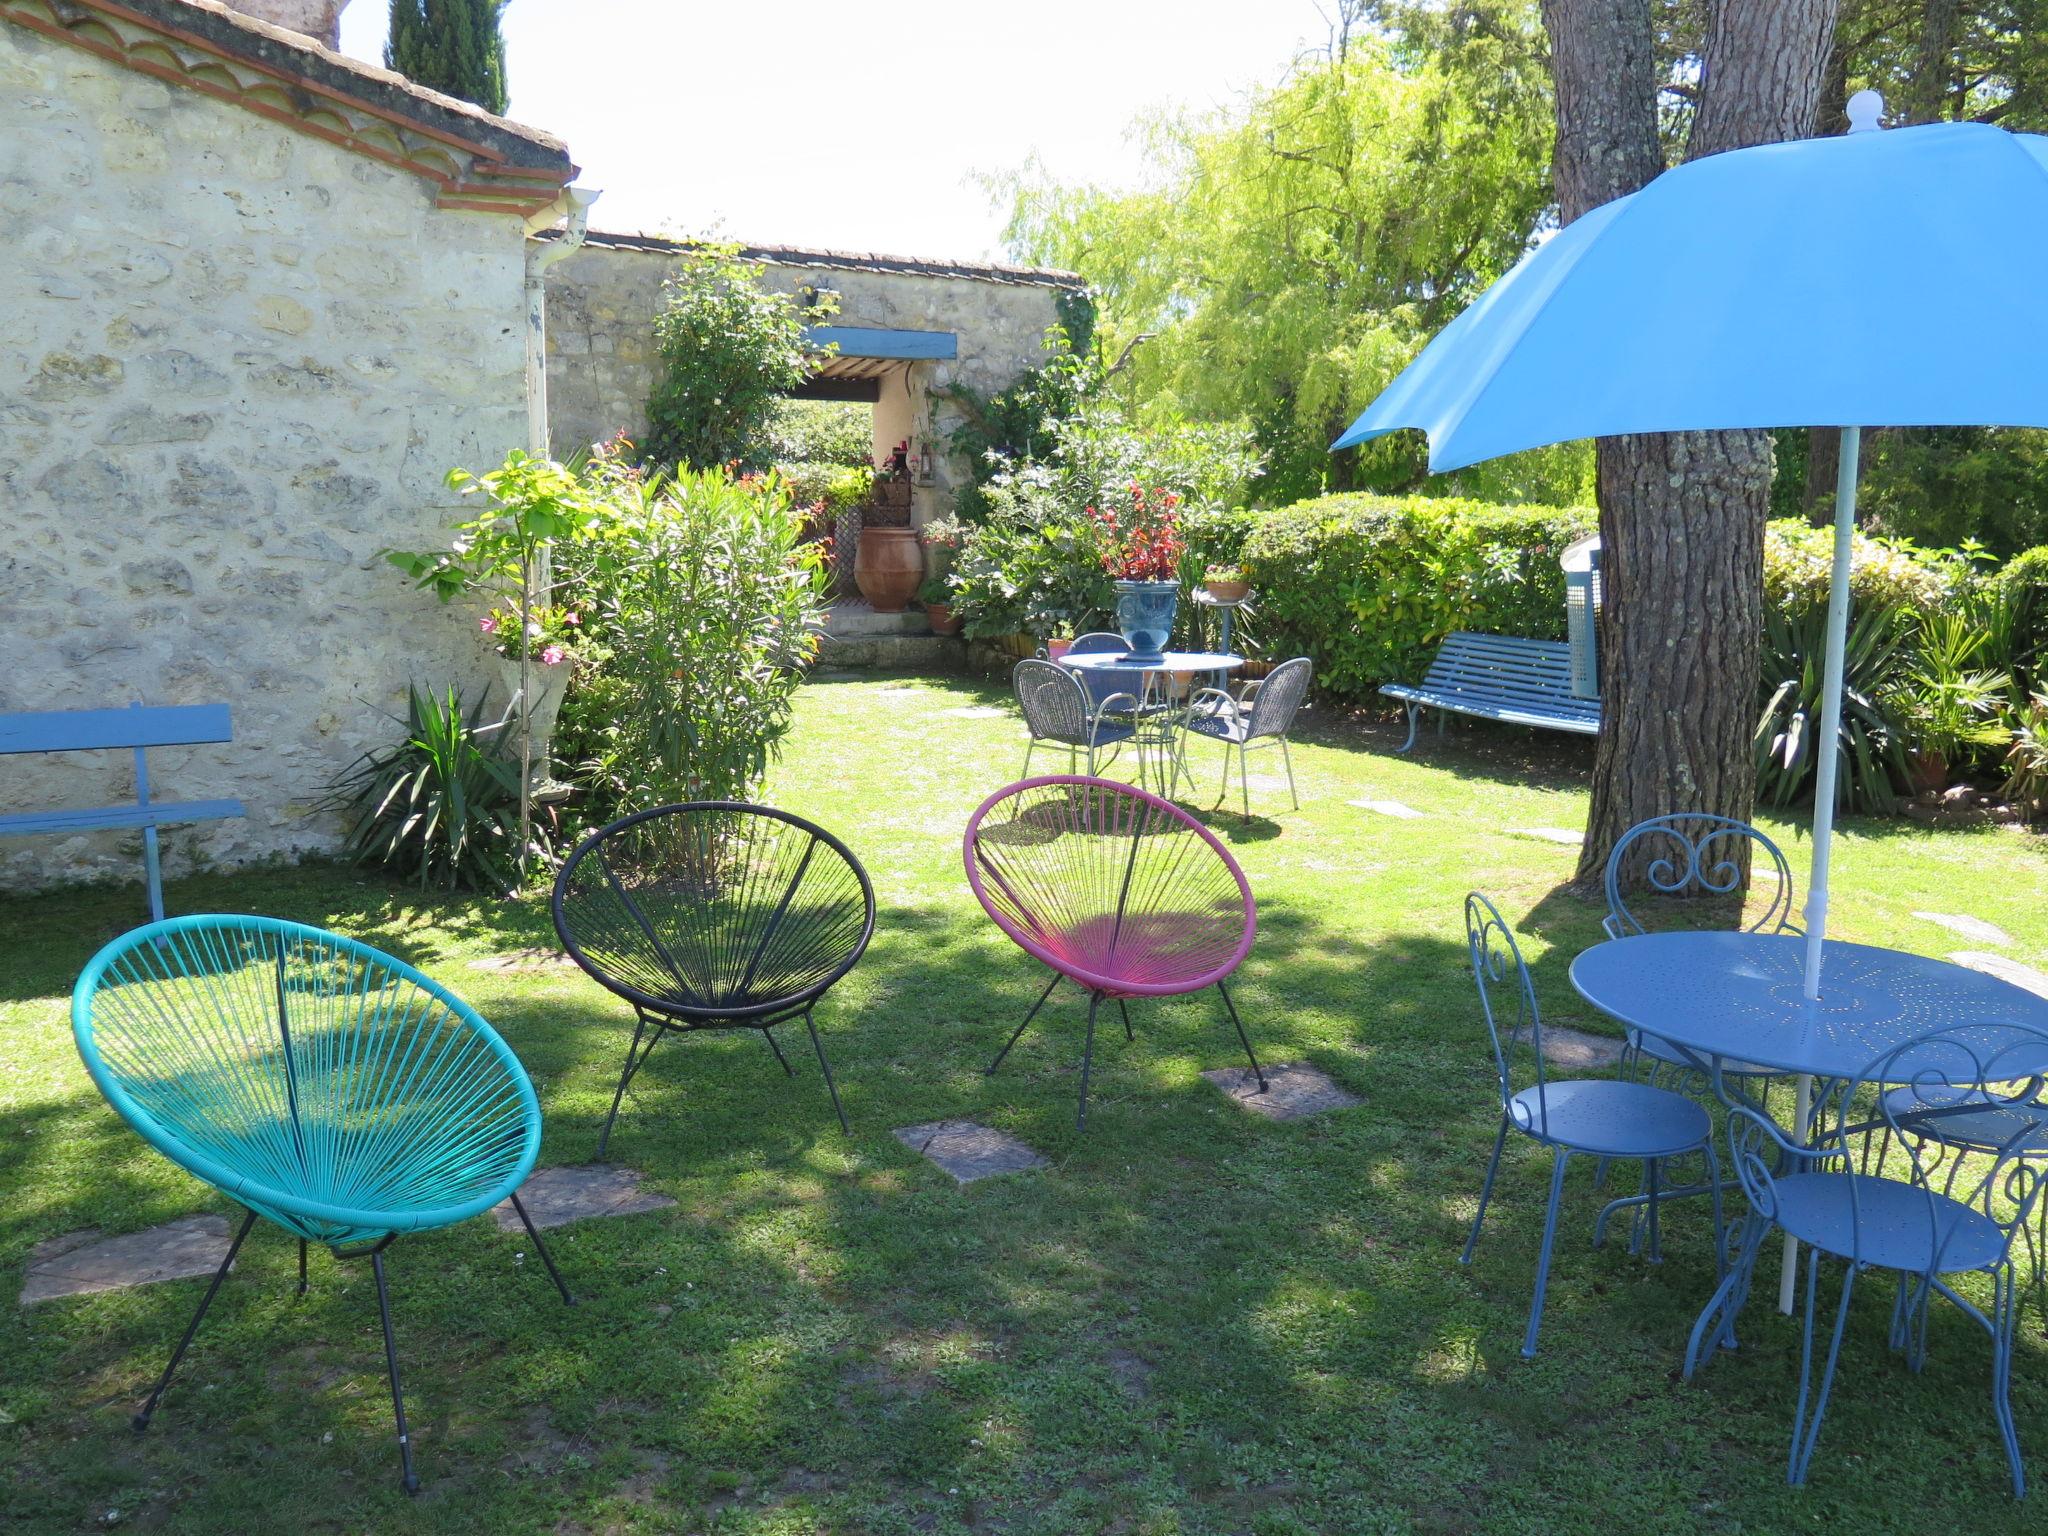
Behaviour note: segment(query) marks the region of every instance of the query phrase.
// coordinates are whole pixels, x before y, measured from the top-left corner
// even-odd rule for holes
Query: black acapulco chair
[[[742,802],[719,801],[669,805],[630,815],[594,833],[575,849],[558,874],[552,898],[553,921],[565,950],[593,979],[634,1006],[637,1025],[596,1154],[603,1158],[624,1094],[657,1043],[669,1033],[727,1029],[759,1029],[787,1075],[795,1074],[771,1032],[776,1025],[801,1017],[806,1025],[843,1131],[849,1128],[811,1011],[819,998],[856,965],[874,933],[875,905],[870,879],[854,855],[833,835],[794,814]]]

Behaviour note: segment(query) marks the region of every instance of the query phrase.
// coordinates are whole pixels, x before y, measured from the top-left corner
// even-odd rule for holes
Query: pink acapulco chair
[[[1080,775],[1049,775],[1016,782],[990,796],[970,818],[962,845],[967,878],[979,902],[1008,937],[1054,972],[1043,993],[985,1072],[992,1075],[1062,979],[1072,980],[1090,993],[1076,1128],[1085,1129],[1096,1015],[1105,998],[1115,998],[1129,1040],[1133,1035],[1125,999],[1193,993],[1214,985],[1222,997],[1260,1088],[1268,1086],[1224,982],[1248,954],[1256,931],[1255,903],[1242,869],[1212,833],[1180,807],[1131,785]]]

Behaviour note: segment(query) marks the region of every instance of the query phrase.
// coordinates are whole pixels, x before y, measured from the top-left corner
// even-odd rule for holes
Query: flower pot
[[[516,657],[496,657],[497,673],[496,696],[505,709],[501,750],[506,760],[517,766],[522,754],[520,714],[530,716],[532,736],[530,783],[539,784],[549,779],[552,740],[574,661],[571,656],[550,667],[536,657],[528,665],[528,697],[523,706],[520,700],[520,663]]]
[[[1128,646],[1132,661],[1156,664],[1170,639],[1179,594],[1179,583],[1171,581],[1116,581],[1114,585],[1119,630]]]
[[[1240,580],[1205,580],[1203,586],[1209,597],[1216,602],[1226,604],[1242,602],[1250,593],[1250,583]]]
[[[1948,785],[1948,764],[1944,754],[1937,751],[1920,749],[1907,753],[1907,763],[1909,786],[1916,793],[1940,792]]]
[[[860,592],[878,613],[903,612],[923,580],[923,556],[913,532],[907,527],[871,527],[862,530],[855,562],[855,580]]]
[[[952,636],[960,631],[963,621],[954,615],[948,603],[932,603],[925,606],[929,624],[933,633],[940,636]]]
[[[1071,637],[1048,638],[1045,644],[1044,653],[1047,659],[1057,661],[1065,657],[1070,652],[1074,642]]]

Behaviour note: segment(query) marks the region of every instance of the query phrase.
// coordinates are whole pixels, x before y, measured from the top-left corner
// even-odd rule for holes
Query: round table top
[[[1183,652],[1166,651],[1158,661],[1135,661],[1129,652],[1107,652],[1069,653],[1059,659],[1063,664],[1080,669],[1101,669],[1188,672],[1234,671],[1244,665],[1245,657],[1230,653]]]
[[[1976,1025],[2021,1025],[2048,1032],[2048,1000],[2004,980],[1939,959],[1831,939],[1824,945],[1819,999],[1810,1001],[1803,993],[1805,942],[1802,936],[1689,931],[1638,936],[1605,942],[1578,954],[1569,971],[1574,987],[1593,1006],[1626,1024],[1699,1053],[1828,1078],[1854,1078],[1873,1066],[1884,1054],[1932,1031]],[[2019,1060],[2019,1049],[2003,1057],[2017,1071],[2048,1071],[2048,1043],[2038,1063]],[[1907,1081],[1914,1067],[1909,1053],[1886,1074],[1891,1081]]]

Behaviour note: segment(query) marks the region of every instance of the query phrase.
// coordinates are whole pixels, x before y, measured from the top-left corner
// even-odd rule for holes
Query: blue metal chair
[[[1218,804],[1226,797],[1232,747],[1236,750],[1239,771],[1243,816],[1250,820],[1247,751],[1276,744],[1281,748],[1293,809],[1300,809],[1287,737],[1312,683],[1312,661],[1303,656],[1284,662],[1264,678],[1246,683],[1244,692],[1235,697],[1223,689],[1204,689],[1191,700],[1187,731],[1224,743],[1224,769]]]
[[[1138,730],[1131,718],[1140,706],[1136,696],[1126,693],[1110,694],[1098,702],[1092,700],[1079,675],[1051,661],[1020,659],[1013,671],[1013,687],[1030,736],[1021,776],[1029,778],[1031,755],[1041,741],[1067,749],[1070,770],[1078,766],[1079,755],[1085,754],[1086,775],[1094,776],[1115,757],[1122,745],[1135,739]]]
[[[90,1075],[112,1106],[155,1150],[247,1209],[247,1215],[157,1384],[132,1423],[144,1431],[259,1214],[299,1238],[299,1291],[305,1292],[308,1243],[324,1245],[339,1259],[369,1258],[375,1279],[405,1488],[416,1492],[383,1255],[396,1238],[458,1223],[510,1199],[565,1302],[574,1302],[517,1194],[538,1157],[542,1119],[529,1077],[505,1041],[464,1002],[417,970],[362,944],[313,927],[261,917],[213,915],[156,922],[122,935],[93,957],[75,986],[72,1009],[76,1044]]]
[[[1888,1270],[1897,1277],[1890,1341],[1916,1371],[1925,1362],[1927,1317],[1935,1296],[1945,1297],[1991,1336],[1993,1409],[2017,1497],[2025,1497],[2024,1471],[2010,1401],[2010,1378],[2018,1309],[2013,1244],[2039,1205],[2043,1173],[2040,1119],[1969,1099],[1985,1085],[2030,1081],[2048,1065],[2048,1034],[2026,1026],[1978,1023],[1933,1031],[1886,1052],[1853,1080],[1826,1085],[1816,1106],[1812,1141],[1797,1146],[1767,1117],[1746,1107],[1733,1110],[1728,1128],[1735,1169],[1752,1209],[1739,1257],[1688,1353],[1684,1374],[1691,1376],[1701,1352],[1699,1333],[1710,1330],[1727,1343],[1760,1253],[1775,1228],[1807,1245],[1807,1266],[1800,1381],[1787,1467],[1788,1483],[1805,1483],[1836,1376],[1856,1280],[1868,1270]],[[1824,1259],[1844,1265],[1840,1302],[1817,1386],[1812,1367],[1819,1277]],[[1933,1113],[1974,1121],[1985,1155],[1967,1160],[1915,1130],[1912,1122]],[[1993,1291],[1988,1311],[1960,1294],[1949,1281],[1966,1273],[1986,1276]],[[1911,1160],[1904,1179],[1885,1176],[1885,1151],[1896,1142]]]
[[[1125,701],[1137,700],[1142,707],[1146,686],[1146,675],[1143,669],[1131,668],[1102,669],[1091,668],[1078,673],[1092,711],[1098,712],[1115,700],[1117,708],[1128,707]],[[1076,638],[1069,647],[1067,655],[1127,653],[1130,644],[1119,633],[1098,631],[1086,633]]]
[[[1710,1115],[1698,1101],[1646,1084],[1614,1079],[1548,1080],[1542,1045],[1542,1025],[1529,973],[1511,930],[1491,901],[1475,891],[1467,897],[1465,912],[1469,952],[1497,1068],[1501,1120],[1474,1220],[1459,1262],[1471,1263],[1510,1129],[1551,1150],[1553,1169],[1532,1305],[1522,1350],[1524,1358],[1535,1355],[1567,1165],[1571,1154],[1642,1160],[1646,1173],[1645,1194],[1607,1203],[1595,1228],[1595,1246],[1602,1241],[1609,1218],[1620,1208],[1642,1207],[1646,1213],[1649,1261],[1661,1261],[1658,1206],[1684,1192],[1661,1189],[1662,1164],[1698,1154],[1707,1164],[1705,1191],[1713,1197],[1717,1279],[1722,1269],[1720,1180]]]
[[[1656,916],[1642,900],[1645,896],[1675,899],[1738,898],[1743,888],[1742,844],[1768,859],[1776,878],[1775,890],[1761,914],[1740,925],[1744,932],[1797,934],[1804,931],[1792,919],[1793,884],[1788,861],[1775,842],[1757,828],[1735,819],[1703,813],[1679,813],[1649,819],[1630,828],[1614,845],[1604,870],[1604,886],[1608,909],[1602,925],[1610,940],[1636,936],[1653,931],[1643,918]],[[1630,1076],[1647,1067],[1646,1080],[1653,1083],[1668,1069],[1697,1076],[1695,1065],[1683,1052],[1655,1037],[1630,1028],[1624,1070]],[[1724,1074],[1749,1078],[1781,1075],[1752,1063],[1723,1063]],[[1640,862],[1642,886],[1633,907],[1623,887],[1625,872]]]

